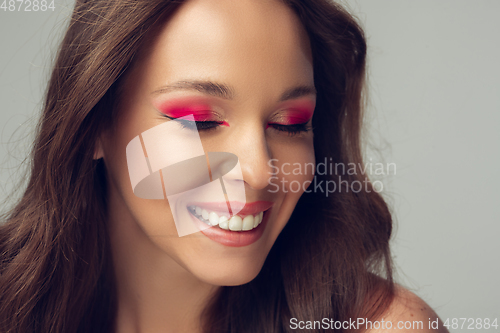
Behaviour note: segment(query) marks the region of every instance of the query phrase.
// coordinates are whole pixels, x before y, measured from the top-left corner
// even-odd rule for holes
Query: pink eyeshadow
[[[311,117],[311,113],[304,111],[295,110],[291,110],[284,115],[284,122],[287,124],[292,125],[297,124],[301,124],[305,123],[309,121]]]
[[[312,112],[308,110],[292,109],[285,111],[281,116],[280,114],[279,119],[278,121],[274,121],[270,124],[291,125],[302,124],[306,123],[310,120],[312,116]]]
[[[213,114],[210,110],[210,107],[205,105],[196,105],[198,106],[180,107],[171,107],[163,109],[160,109],[160,111],[170,117],[174,118],[178,118],[193,114],[195,121],[205,121],[210,120],[211,116],[213,119]]]
[[[219,122],[223,126],[230,126],[226,121],[222,121],[215,119],[214,114],[209,105],[202,104],[189,106],[177,106],[168,104],[158,107],[161,112],[169,117],[174,118],[179,118],[190,115],[193,115],[194,120],[199,122],[210,121]]]

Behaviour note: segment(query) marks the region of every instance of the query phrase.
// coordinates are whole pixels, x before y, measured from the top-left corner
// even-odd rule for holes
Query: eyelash
[[[287,133],[290,136],[294,136],[301,133],[308,132],[313,129],[307,122],[299,124],[287,125],[272,123],[268,125],[278,131]],[[196,127],[198,131],[202,131],[206,132],[214,130],[218,127],[223,124],[223,122],[215,121],[195,121]],[[181,120],[177,118],[170,117],[165,115],[168,118],[172,120],[176,120],[180,123],[183,128],[194,129],[192,121],[185,120]]]
[[[308,122],[305,123],[289,125],[285,125],[273,123],[269,124],[269,127],[271,127],[278,131],[282,132],[286,132],[289,136],[294,136],[301,133],[309,132],[312,128],[308,123]]]
[[[175,118],[168,116],[164,116],[169,119],[178,121],[184,129],[185,128],[193,130],[194,130],[194,128],[193,124],[195,124],[198,131],[203,131],[207,132],[213,130],[214,130],[219,126],[223,124],[223,122],[213,121],[192,121]]]

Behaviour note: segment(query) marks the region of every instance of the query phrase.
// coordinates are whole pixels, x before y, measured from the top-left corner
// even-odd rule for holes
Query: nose
[[[241,126],[235,137],[230,139],[234,140],[234,153],[238,156],[241,166],[243,179],[246,185],[253,189],[258,190],[266,188],[269,184],[269,179],[273,176],[272,159],[272,155],[266,137],[265,128],[260,124],[255,124],[255,126]]]

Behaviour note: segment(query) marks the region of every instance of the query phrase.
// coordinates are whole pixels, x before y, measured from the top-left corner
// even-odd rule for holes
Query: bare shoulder
[[[442,322],[432,308],[420,298],[410,291],[397,285],[395,298],[383,318],[385,325],[378,329],[374,327],[366,332],[373,333],[398,332],[412,333],[414,332],[423,333],[448,333],[448,330],[442,326]]]

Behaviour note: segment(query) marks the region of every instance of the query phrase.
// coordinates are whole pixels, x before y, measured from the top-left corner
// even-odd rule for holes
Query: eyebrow
[[[310,95],[315,95],[317,94],[316,90],[314,86],[300,86],[289,89],[282,94],[279,100],[280,102],[305,96]]]
[[[156,95],[159,94],[167,93],[178,90],[192,90],[200,92],[208,95],[225,99],[234,99],[234,91],[227,85],[210,81],[179,81],[165,86],[164,86],[157,90],[152,93]]]
[[[175,82],[175,83],[163,86],[153,92],[154,95],[168,93],[179,90],[192,90],[200,92],[204,94],[229,100],[233,99],[235,95],[234,90],[228,85],[211,81],[200,81],[196,80],[194,81],[184,80]],[[316,90],[314,86],[304,85],[300,86],[294,87],[285,91],[281,96],[279,100],[280,102],[301,97],[308,95],[316,95]]]

